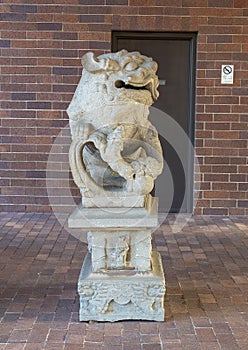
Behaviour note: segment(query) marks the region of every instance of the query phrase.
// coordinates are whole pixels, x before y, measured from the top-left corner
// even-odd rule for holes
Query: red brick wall
[[[198,31],[196,118],[196,147],[201,167],[201,173],[196,175],[196,181],[201,181],[201,192],[195,210],[195,214],[247,214],[247,154],[248,30],[248,0],[66,0],[34,0],[30,5],[28,1],[16,0],[13,5],[10,1],[3,1],[0,5],[0,23],[1,111],[1,209],[5,211],[49,211],[50,207],[46,188],[46,163],[52,144],[62,127],[66,126],[68,119],[65,110],[72,97],[80,76],[81,66],[80,58],[87,50],[92,50],[99,54],[109,51],[111,46],[111,30],[189,31]],[[232,86],[220,84],[220,68],[223,63],[235,64],[235,80]],[[65,171],[59,162],[54,162],[54,167],[60,175]],[[67,153],[67,146],[62,144],[59,152]],[[57,198],[58,202],[64,198]]]

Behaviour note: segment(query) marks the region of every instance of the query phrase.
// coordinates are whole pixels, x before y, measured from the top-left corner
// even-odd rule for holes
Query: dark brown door
[[[160,96],[151,109],[150,121],[157,127],[164,154],[165,164],[163,174],[155,181],[155,195],[159,197],[159,208],[161,212],[182,212],[187,213],[192,212],[193,206],[193,170],[194,164],[193,160],[194,156],[193,152],[194,136],[194,116],[195,74],[196,46],[196,33],[164,33],[142,32],[120,32],[114,31],[112,34],[112,50],[117,51],[121,49],[126,49],[129,51],[139,51],[144,55],[152,57],[158,64],[158,74],[160,82],[159,90]]]

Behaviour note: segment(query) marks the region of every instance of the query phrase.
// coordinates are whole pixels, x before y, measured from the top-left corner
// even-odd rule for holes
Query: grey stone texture
[[[162,172],[163,164],[162,151],[157,132],[148,119],[150,105],[158,98],[158,78],[156,74],[157,65],[152,59],[138,53],[123,51],[102,55],[97,58],[91,53],[84,54],[82,77],[68,109],[72,139],[69,156],[72,175],[82,195],[82,203],[71,215],[68,221],[69,227],[88,231],[88,249],[78,282],[78,291],[80,298],[80,306],[79,317],[80,321],[108,321],[112,322],[125,319],[142,319],[158,321],[164,321],[164,306],[165,283],[160,255],[152,251],[151,234],[158,222],[158,200],[150,195],[156,177]]]
[[[113,270],[106,273],[101,272],[97,273],[92,272],[92,263],[90,253],[86,257],[81,272],[78,283],[78,292],[80,296],[80,312],[79,317],[80,321],[87,321],[91,320],[98,321],[108,321],[112,322],[124,319],[142,319],[158,321],[164,321],[164,315],[163,298],[165,291],[164,279],[160,257],[159,253],[153,253],[151,259],[152,271],[140,272],[133,270]]]

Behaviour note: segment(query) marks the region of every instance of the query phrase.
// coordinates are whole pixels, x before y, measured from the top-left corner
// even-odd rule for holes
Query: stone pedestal
[[[78,291],[80,298],[80,304],[79,321],[85,321],[93,320],[96,321],[108,321],[112,322],[125,319],[138,319],[160,321],[164,321],[164,315],[163,300],[165,289],[163,272],[161,268],[161,260],[158,253],[153,252],[151,257],[152,269],[146,272],[140,272],[133,270],[119,271],[97,272],[92,272],[92,266],[90,253],[86,256],[78,282]]]
[[[89,252],[85,259],[78,282],[78,291],[80,298],[80,321],[116,321],[126,319],[139,319],[159,321],[164,321],[164,309],[163,305],[165,290],[165,283],[160,254],[151,251],[151,231],[157,224],[157,199],[149,196],[144,207],[120,208],[88,208],[78,207],[70,217],[68,223],[70,228],[80,228],[88,230],[88,238]]]

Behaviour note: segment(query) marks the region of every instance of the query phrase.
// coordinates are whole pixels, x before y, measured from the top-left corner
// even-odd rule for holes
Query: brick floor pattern
[[[1,240],[0,247],[0,350],[41,350],[96,350],[100,349],[115,350],[158,350],[162,349],[181,350],[248,350],[248,236],[248,217],[220,217],[200,216],[192,217],[186,222],[184,217],[168,216],[164,223],[153,235],[154,248],[161,253],[167,284],[167,292],[165,300],[165,322],[127,321],[112,323],[96,323],[78,322],[79,299],[76,291],[78,277],[87,247],[86,243],[79,241],[62,227],[53,214],[37,213],[0,213]]]

